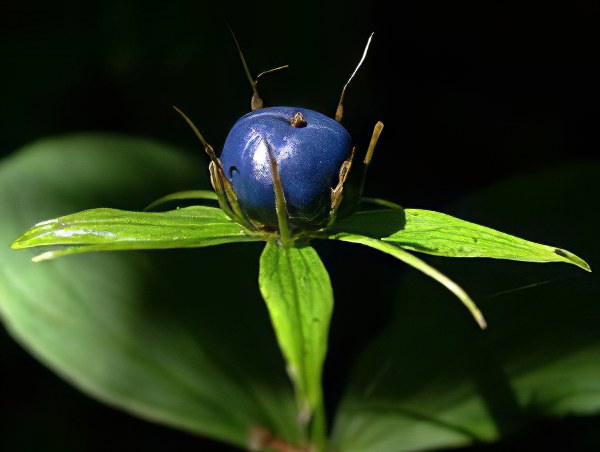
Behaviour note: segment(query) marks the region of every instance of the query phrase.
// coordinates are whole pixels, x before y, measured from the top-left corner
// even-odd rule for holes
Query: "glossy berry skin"
[[[270,227],[277,227],[276,205],[268,150],[269,146],[277,162],[289,213],[291,226],[306,228],[317,228],[323,226],[328,217],[331,203],[331,189],[338,185],[340,168],[352,151],[352,141],[350,135],[341,124],[322,114],[308,109],[282,106],[259,109],[245,115],[236,122],[227,138],[220,158],[226,175],[236,192],[241,209],[253,220]],[[304,122],[293,124],[298,112],[302,115]]]

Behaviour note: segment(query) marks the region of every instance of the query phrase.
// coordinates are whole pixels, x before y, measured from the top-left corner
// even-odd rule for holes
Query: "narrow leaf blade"
[[[391,242],[403,248],[430,254],[451,257],[482,257],[533,262],[567,262],[590,272],[590,266],[582,259],[566,250],[529,241],[483,226],[469,222],[438,212],[416,209],[405,209],[406,223],[404,228],[382,240]]]
[[[391,201],[385,200],[380,198],[366,197],[361,197],[360,199],[361,203],[371,204],[385,207],[393,209],[402,209],[404,208],[400,205]]]
[[[383,252],[397,258],[442,284],[456,296],[467,308],[482,329],[486,328],[487,324],[482,314],[468,294],[457,284],[445,275],[415,256],[391,244],[373,238],[352,234],[341,233],[331,238],[343,241],[365,245]]]
[[[69,254],[97,251],[181,248],[191,248],[215,245],[226,243],[258,240],[258,238],[247,235],[238,224],[229,219],[221,209],[203,206],[194,206],[167,212],[135,212],[104,208],[88,210],[39,223],[12,243],[12,248],[17,249],[44,246],[61,246],[66,248],[48,251],[33,259],[37,261],[50,259]]]
[[[187,191],[184,191],[172,193],[161,197],[153,202],[144,209],[147,211],[152,210],[159,206],[175,201],[190,200],[203,200],[218,201],[218,196],[214,191],[210,190],[191,190]]]
[[[260,262],[259,285],[269,311],[279,344],[287,364],[288,372],[295,385],[301,415],[308,416],[316,411],[322,403],[322,394],[321,383],[323,363],[326,355],[329,325],[333,307],[333,292],[328,274],[316,251],[310,246],[301,248],[282,246],[275,242],[268,242],[261,256]]]

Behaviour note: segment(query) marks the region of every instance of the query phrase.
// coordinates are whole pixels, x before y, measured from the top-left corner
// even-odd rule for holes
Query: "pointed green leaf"
[[[293,443],[298,435],[294,397],[255,281],[260,248],[253,243],[234,246],[147,253],[92,253],[35,265],[30,260],[36,250],[11,250],[8,244],[34,222],[99,206],[136,210],[161,195],[195,185],[206,186],[208,182],[199,176],[203,164],[172,147],[141,139],[95,134],[41,140],[0,162],[0,316],[9,333],[27,350],[55,372],[91,396],[139,417],[248,448],[248,433],[258,426]],[[61,399],[40,400],[60,411]],[[14,372],[8,362],[2,372]],[[29,389],[16,387],[16,393]]]
[[[196,248],[226,243],[259,240],[244,233],[243,228],[230,219],[221,209],[203,206],[193,206],[166,212],[154,213],[125,211],[105,208],[88,210],[39,223],[11,244],[14,249],[18,249],[45,246],[62,246],[67,248],[47,251],[35,257],[35,261],[46,260],[69,254],[96,251],[184,248]]]
[[[326,355],[330,320],[333,307],[333,293],[328,274],[316,251],[310,246],[300,247],[283,246],[276,242],[268,242],[261,256],[259,280],[260,288],[267,305],[279,344],[287,363],[288,372],[296,388],[301,419],[306,420],[322,407],[322,391],[321,384],[323,364]]]
[[[359,452],[434,450],[473,445],[509,438],[507,443],[492,446],[492,450],[525,450],[531,447],[530,435],[519,435],[519,431],[531,424],[550,441],[557,436],[536,422],[547,417],[565,418],[567,428],[559,419],[549,424],[563,432],[579,424],[593,426],[600,411],[600,278],[597,274],[585,274],[564,266],[523,265],[512,262],[438,259],[436,263],[462,281],[468,281],[470,290],[484,306],[490,326],[484,333],[472,328],[459,310],[446,301],[445,293],[413,271],[401,278],[398,292],[393,301],[393,312],[386,311],[386,327],[364,352],[351,373],[351,379],[339,408],[332,435],[332,450]],[[548,242],[562,241],[570,247],[584,250],[591,256],[600,256],[600,243],[596,238],[600,220],[592,201],[600,190],[600,165],[589,162],[546,170],[512,179],[472,196],[451,208],[458,214],[476,213],[487,224],[501,224],[504,228],[542,236]],[[584,436],[577,436],[573,444],[596,444]],[[587,419],[576,416],[595,415]]]
[[[383,239],[404,248],[429,254],[451,257],[482,257],[533,262],[567,262],[590,272],[590,266],[580,258],[566,250],[529,241],[486,227],[472,223],[438,212],[416,209],[405,209],[406,223],[404,228]],[[545,224],[539,228],[552,226]]]
[[[353,234],[342,233],[332,236],[333,239],[365,245],[383,252],[392,256],[402,261],[425,274],[443,285],[455,295],[468,309],[481,328],[486,328],[486,322],[482,314],[468,294],[457,284],[445,275],[415,256],[395,246],[379,240],[364,236]]]

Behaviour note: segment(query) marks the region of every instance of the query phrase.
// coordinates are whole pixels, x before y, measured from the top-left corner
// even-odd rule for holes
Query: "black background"
[[[342,85],[358,61],[370,31],[376,33],[368,59],[348,91],[345,122],[359,148],[366,148],[374,122],[383,120],[385,127],[370,174],[367,193],[408,205],[442,210],[452,201],[511,176],[568,162],[596,159],[599,139],[600,69],[598,52],[600,7],[595,1],[563,2],[562,8],[525,2],[481,2],[474,4],[415,2],[348,2],[343,3],[302,1],[230,3],[136,1],[128,0],[97,2],[0,2],[0,152],[3,157],[39,137],[83,131],[112,131],[145,136],[180,145],[192,152],[202,152],[190,132],[170,107],[177,104],[193,117],[211,143],[219,149],[232,123],[249,109],[250,92],[225,24],[234,28],[254,73],[286,63],[292,68],[262,80],[261,93],[267,105],[299,105],[333,115]],[[129,447],[138,450],[229,450],[223,446],[140,421],[84,397],[27,356],[3,331],[0,341],[3,373],[0,395],[0,443],[6,451],[39,450],[74,451],[112,450]],[[515,450],[543,444],[570,444],[570,438],[588,438],[599,420],[593,419],[541,424],[494,448]],[[330,372],[344,374],[351,360],[351,353],[329,364]],[[371,314],[374,324],[385,314],[383,308]],[[591,202],[597,204],[596,194],[587,192]]]

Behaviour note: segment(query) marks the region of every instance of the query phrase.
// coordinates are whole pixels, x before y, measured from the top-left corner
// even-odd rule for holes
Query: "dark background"
[[[483,2],[475,6],[424,2],[375,2],[249,2],[243,5],[222,2],[220,8],[201,1],[171,2],[125,0],[97,2],[0,2],[0,156],[5,156],[39,137],[83,131],[109,131],[146,136],[176,144],[195,153],[202,152],[188,129],[170,107],[177,104],[193,118],[216,149],[221,146],[232,123],[249,109],[250,92],[225,23],[235,30],[253,73],[286,63],[292,68],[264,79],[260,91],[267,105],[299,105],[333,115],[344,82],[358,61],[370,31],[376,31],[370,54],[347,94],[345,123],[360,149],[366,148],[374,122],[381,120],[386,124],[371,171],[367,193],[413,206],[443,210],[450,202],[511,176],[564,163],[595,159],[599,140],[600,70],[598,50],[600,7],[595,1],[567,2],[561,8],[531,3]],[[140,421],[86,398],[39,365],[2,332],[0,350],[4,364],[0,400],[0,444],[5,451],[42,450],[109,450],[129,445],[137,450],[229,450],[210,442]],[[492,449],[512,450],[590,436],[600,419],[542,423]],[[329,364],[331,373],[343,375],[363,337],[355,337],[350,349]],[[384,306],[369,314],[374,326],[386,315]],[[597,194],[586,193],[592,204],[597,205]]]

